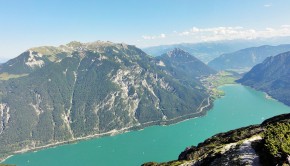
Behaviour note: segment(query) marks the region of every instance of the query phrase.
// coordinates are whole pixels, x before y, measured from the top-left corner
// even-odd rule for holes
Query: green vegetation
[[[44,61],[45,65],[33,68],[24,64],[31,56],[31,52],[27,51],[16,58],[4,64],[0,70],[3,79],[0,85],[0,103],[5,116],[1,117],[5,123],[3,127],[3,131],[0,135],[0,156],[5,156],[23,148],[32,148],[64,141],[70,141],[76,138],[103,133],[127,127],[140,125],[154,120],[154,124],[159,124],[165,120],[169,120],[178,117],[186,118],[200,115],[193,111],[198,109],[203,101],[209,97],[208,93],[196,77],[214,72],[201,62],[196,63],[201,65],[202,70],[197,72],[197,66],[184,63],[176,67],[170,59],[166,65],[171,66],[167,68],[156,65],[158,60],[149,56],[139,49],[129,45],[109,43],[95,43],[89,47],[84,44],[73,42],[67,45],[74,50],[70,55],[70,51],[59,53],[52,47],[42,47],[34,50],[47,54],[51,53],[53,55],[40,55],[35,52],[32,53],[35,59]],[[175,56],[181,61],[192,57],[186,55]],[[23,73],[29,73],[26,78]],[[173,74],[178,72],[178,76]],[[57,59],[57,62],[52,62]]]
[[[266,148],[270,153],[273,157],[277,158],[286,159],[286,157],[290,155],[290,123],[279,123],[275,124],[272,124],[268,126],[266,131],[264,134],[265,144]]]
[[[217,98],[223,96],[224,94],[224,92],[218,89],[218,87],[224,85],[229,84],[233,84],[237,83],[235,82],[239,77],[240,76],[236,73],[227,71],[221,71],[217,73],[218,74],[208,76],[201,79],[204,86],[209,90],[211,95],[213,98]]]
[[[201,86],[199,80],[196,79],[196,77],[199,77],[203,75],[208,76],[211,74],[215,74],[216,72],[205,64],[193,56],[186,52],[181,49],[175,48],[175,49],[161,56],[154,58],[157,60],[165,64],[163,65],[165,66],[158,66],[159,69],[165,70],[179,80],[185,82],[187,82],[187,84],[193,84],[190,86]]]
[[[55,55],[62,52],[61,51],[61,50],[56,47],[48,46],[42,46],[44,47],[39,47],[31,48],[30,50],[37,52],[43,55]]]
[[[212,89],[211,88],[211,93],[213,98],[215,99],[225,95],[224,91],[220,90],[216,88]]]
[[[217,87],[228,84],[235,84],[235,80],[237,79],[237,75],[236,77],[232,72],[224,71],[220,71],[220,72],[216,74],[216,75],[212,77],[208,77],[208,82],[210,82],[211,83],[213,87]]]
[[[1,164],[0,162],[0,166],[17,166],[15,165],[5,164]]]
[[[233,73],[225,71],[222,71],[218,73],[218,78],[217,80],[213,80],[214,87],[215,86],[219,86],[227,84],[235,84],[235,81],[237,78]]]
[[[21,77],[28,76],[28,74],[17,74],[19,75],[6,73],[1,73],[0,76],[0,80],[7,80],[15,78],[20,78]]]
[[[258,90],[266,92],[268,94],[275,99],[276,99],[285,104],[290,106],[290,76],[289,78],[290,72],[289,68],[290,64],[290,52],[287,52],[271,57],[268,58],[262,63],[253,67],[252,70],[245,74],[242,79],[238,80],[238,82],[243,84],[244,85],[252,87]]]

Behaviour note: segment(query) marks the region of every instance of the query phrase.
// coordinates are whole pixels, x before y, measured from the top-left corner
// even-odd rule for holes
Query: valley
[[[176,166],[240,166],[290,166],[290,21],[290,1],[242,1],[168,0],[164,1],[150,0],[143,1],[125,0],[120,1],[92,0],[86,1],[32,0],[26,1],[20,0],[6,1],[2,0],[0,6],[0,166]]]
[[[180,125],[186,130],[196,133],[201,132],[183,124],[202,121],[199,128],[205,127],[206,131],[213,131],[205,134],[208,136],[231,129],[257,123],[266,118],[283,113],[290,112],[290,108],[284,105],[262,93],[236,83],[248,76],[232,71],[221,71],[217,72],[184,50],[176,48],[160,56],[151,57],[138,48],[130,45],[98,41],[91,43],[72,42],[58,47],[43,47],[33,48],[0,66],[1,78],[2,83],[0,87],[2,104],[0,105],[1,117],[0,139],[4,140],[1,149],[2,160],[8,163],[15,163],[21,165],[25,163],[22,159],[18,161],[16,156],[25,156],[29,154],[49,152],[53,149],[60,149],[60,153],[65,146],[78,149],[80,145],[101,140],[109,141],[108,145],[113,143],[108,140],[125,136],[131,135],[145,142],[133,133],[146,132],[152,128],[156,128],[161,134],[165,128],[174,128]],[[233,119],[249,115],[250,111],[255,112],[247,123],[238,123],[234,122],[226,124],[219,122],[214,125],[221,125],[217,130],[206,125],[207,118],[212,122],[211,112],[213,112],[214,120],[221,119],[229,114],[233,116]],[[22,135],[18,132],[10,133],[16,129],[10,128],[11,123],[20,124],[19,122],[26,124],[22,128],[31,134]],[[124,151],[133,152],[136,144],[126,144]],[[16,109],[17,104],[24,101],[32,103],[20,109]],[[15,121],[20,111],[24,111],[27,115],[22,115],[24,119]],[[144,163],[146,158],[144,150],[142,157],[138,159],[138,164]],[[33,165],[33,159],[27,159],[26,165]],[[165,161],[171,159],[159,157],[156,161]],[[183,139],[187,137],[180,133],[179,137],[171,138],[181,140],[180,135]],[[29,123],[21,120],[29,118],[33,120]],[[197,140],[201,141],[207,137],[198,136]],[[114,165],[105,160],[103,165]],[[234,106],[230,103],[239,103],[244,105]],[[167,134],[178,131],[170,129]],[[156,145],[144,144],[143,146],[151,147]],[[189,146],[179,142],[179,146]],[[179,151],[171,149],[173,154]],[[129,162],[123,165],[134,165]],[[222,111],[220,116],[216,110]],[[102,147],[107,145],[101,144],[97,147]],[[158,145],[159,149],[166,145]],[[188,136],[188,142],[193,138]],[[88,164],[94,160],[88,159]],[[99,153],[92,149],[92,153]],[[250,102],[255,103],[248,107]],[[218,105],[221,101],[226,103]],[[146,140],[147,136],[141,134]],[[24,95],[29,98],[24,100]],[[15,93],[20,94],[16,98]],[[258,102],[262,106],[257,106]],[[148,149],[147,153],[151,154]]]
[[[204,115],[212,106],[213,101],[206,87],[201,82],[199,78],[215,74],[216,72],[188,53],[180,49],[175,49],[160,57],[152,58],[136,47],[130,45],[99,41],[90,43],[71,42],[57,47],[50,47],[46,46],[29,49],[17,57],[0,66],[0,71],[3,75],[0,86],[1,95],[0,100],[1,123],[0,130],[0,154],[1,158],[17,153],[49,147],[79,140],[125,132],[131,130],[141,129],[153,125],[162,125],[176,123],[183,120]]]
[[[154,126],[148,127],[142,130],[128,132],[123,134],[78,142],[74,144],[64,145],[35,152],[30,152],[16,155],[6,160],[5,163],[13,163],[20,166],[24,165],[28,165],[32,166],[49,164],[58,165],[80,165],[78,164],[89,165],[95,163],[111,166],[118,164],[125,165],[140,165],[146,162],[153,161],[162,162],[177,159],[179,153],[189,146],[196,145],[212,135],[252,124],[258,124],[270,117],[281,114],[290,112],[290,108],[274,100],[267,99],[264,93],[236,84],[237,85],[228,85],[218,88],[225,92],[225,96],[215,101],[214,106],[206,115],[199,118],[192,119],[168,126]]]

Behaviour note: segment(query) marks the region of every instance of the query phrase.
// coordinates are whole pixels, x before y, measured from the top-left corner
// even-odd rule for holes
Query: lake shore
[[[162,162],[176,159],[180,152],[189,146],[195,145],[218,133],[227,131],[246,126],[260,123],[266,119],[284,113],[290,113],[290,108],[276,101],[266,99],[264,94],[251,88],[238,84],[230,86],[223,86],[219,89],[225,91],[226,95],[215,101],[214,106],[211,110],[206,112],[206,116],[188,119],[183,117],[176,123],[168,126],[158,125],[151,126],[152,122],[144,129],[130,132],[112,137],[105,137],[83,141],[66,146],[59,146],[45,150],[43,150],[33,153],[26,153],[22,155],[16,155],[4,162],[13,164],[22,165],[29,161],[31,166],[37,166],[41,165],[45,166],[56,165],[70,165],[75,166],[80,165],[80,161],[85,165],[94,165],[94,164],[111,166],[120,165],[140,165],[143,163],[151,161]],[[206,99],[200,108],[209,104]],[[202,109],[203,114],[210,107]],[[119,156],[112,160],[110,156]],[[131,128],[130,130],[137,130],[137,128]]]
[[[170,119],[166,119],[158,121],[154,121],[148,122],[134,126],[131,126],[119,129],[115,129],[104,133],[95,134],[87,135],[89,136],[80,137],[64,141],[56,142],[41,146],[35,147],[30,147],[24,148],[20,150],[12,152],[12,153],[7,155],[0,158],[0,163],[4,162],[11,157],[15,156],[13,155],[29,152],[45,149],[57,146],[75,143],[79,141],[90,140],[88,139],[98,138],[106,136],[113,136],[119,134],[125,133],[127,132],[141,130],[147,127],[149,127],[155,125],[170,125],[180,123],[187,120],[200,117],[206,114],[206,112],[210,110],[213,106],[213,101],[209,98],[204,99],[198,108],[198,111],[190,114],[188,114]],[[204,102],[206,102],[205,106]]]

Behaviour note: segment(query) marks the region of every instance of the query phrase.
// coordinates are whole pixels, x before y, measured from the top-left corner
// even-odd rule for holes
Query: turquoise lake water
[[[206,116],[188,120],[180,123],[168,126],[152,126],[139,131],[134,131],[110,137],[105,137],[82,141],[74,144],[65,145],[47,149],[16,155],[5,161],[5,163],[12,164],[19,166],[135,166],[150,161],[155,161],[159,162],[177,159],[178,155],[188,146],[195,145],[209,137],[217,133],[253,124],[259,124],[265,119],[284,113],[290,113],[290,108],[281,103],[271,99],[267,99],[264,93],[256,91],[250,88],[239,85],[228,85],[220,88],[225,91],[225,96],[215,101],[213,109],[208,112]]]

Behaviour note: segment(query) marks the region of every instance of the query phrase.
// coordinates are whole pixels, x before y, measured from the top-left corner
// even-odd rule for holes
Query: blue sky
[[[142,0],[43,0],[0,0],[0,58],[5,59],[14,57],[31,47],[46,45],[58,45],[67,43],[74,40],[83,42],[87,42],[99,40],[117,42],[124,42],[142,47],[165,44],[188,42],[198,42],[219,40],[241,38],[245,38],[249,39],[259,37],[266,37],[290,35],[290,0],[273,0],[269,1],[261,0]]]

